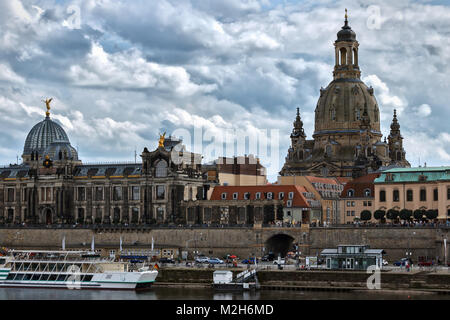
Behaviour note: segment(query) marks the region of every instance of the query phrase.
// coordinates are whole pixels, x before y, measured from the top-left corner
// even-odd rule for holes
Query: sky
[[[159,134],[182,136],[188,149],[201,152],[206,162],[223,155],[230,156],[256,152],[268,169],[269,181],[275,181],[290,144],[290,136],[297,106],[301,113],[307,138],[311,140],[314,129],[314,111],[322,87],[326,87],[332,79],[334,60],[334,42],[344,20],[344,9],[348,8],[349,24],[357,34],[362,81],[372,87],[380,108],[382,134],[388,136],[393,110],[397,110],[407,158],[412,166],[424,165],[433,166],[450,165],[450,131],[448,127],[450,116],[450,3],[446,1],[387,1],[201,0],[71,0],[0,0],[0,165],[20,162],[24,141],[31,128],[45,117],[45,105],[42,100],[52,97],[51,118],[62,125],[83,162],[132,161],[146,147],[153,149],[157,147]],[[249,148],[220,150],[200,149],[225,132],[234,133],[238,138],[267,136],[269,151]],[[202,138],[197,141],[194,133],[202,132]]]

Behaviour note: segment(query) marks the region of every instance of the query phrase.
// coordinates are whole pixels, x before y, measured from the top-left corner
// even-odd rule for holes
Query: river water
[[[40,289],[6,288],[0,289],[0,300],[409,300],[450,300],[450,295],[440,295],[431,293],[408,291],[364,291],[342,292],[280,291],[274,291],[262,290],[255,292],[218,292],[211,289],[199,288],[169,288],[155,287],[148,291],[142,292],[127,291],[89,290]]]

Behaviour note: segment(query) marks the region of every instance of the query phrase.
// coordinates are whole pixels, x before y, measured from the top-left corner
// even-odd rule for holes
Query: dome
[[[315,134],[339,132],[359,131],[364,114],[365,120],[369,122],[369,126],[372,131],[380,132],[380,117],[379,108],[372,88],[368,88],[360,79],[338,79],[332,81],[325,89],[320,89],[320,97],[317,104],[315,112]],[[367,117],[364,113],[367,112]]]
[[[337,33],[337,41],[356,41],[356,33],[352,30],[350,26],[349,27],[346,20],[344,27],[343,25],[342,29]]]
[[[52,120],[47,116],[44,120],[35,125],[28,134],[25,142],[23,155],[31,155],[32,151],[37,151],[41,156],[48,146],[49,147],[52,142],[57,141],[66,143],[70,145],[68,137],[64,130],[59,124]]]
[[[49,145],[45,150],[43,154],[43,155],[47,156],[48,155],[50,159],[56,161],[64,159],[68,159],[70,160],[77,161],[78,159],[78,155],[76,149],[71,146],[69,142],[62,140],[56,140]]]

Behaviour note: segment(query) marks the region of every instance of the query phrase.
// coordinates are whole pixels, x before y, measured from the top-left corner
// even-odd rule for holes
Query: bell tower
[[[345,78],[358,79],[360,78],[360,71],[358,63],[358,50],[359,44],[356,38],[356,34],[351,28],[348,24],[347,8],[345,11],[345,18],[344,25],[341,29],[337,34],[338,37],[334,44],[335,48],[335,65],[333,74],[334,80]]]
[[[392,122],[390,128],[391,128],[390,133],[388,137],[389,155],[391,159],[391,163],[396,164],[403,166],[410,167],[410,163],[406,160],[405,151],[402,144],[403,140],[400,131],[400,125],[397,118],[396,110],[394,108],[394,113]]]

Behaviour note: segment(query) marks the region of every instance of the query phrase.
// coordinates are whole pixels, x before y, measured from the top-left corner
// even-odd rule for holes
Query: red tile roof
[[[286,201],[291,199],[288,198],[289,192],[294,192],[294,196],[292,200],[292,207],[310,208],[307,200],[303,194],[304,192],[308,192],[306,188],[302,186],[290,185],[262,185],[260,186],[218,186],[214,187],[210,200],[245,200],[243,195],[248,192],[250,193],[250,200],[256,200],[256,193],[258,192],[262,193],[260,199],[265,199],[265,193],[273,192],[273,200],[279,200],[279,193],[284,191],[284,205],[286,205]],[[227,192],[227,199],[222,199],[222,194]],[[238,199],[233,199],[233,194],[238,192]]]
[[[369,189],[370,191],[370,198],[374,198],[374,180],[381,175],[378,173],[368,174],[368,175],[357,178],[349,182],[345,185],[344,189],[341,194],[341,198],[368,198],[364,194],[364,190]],[[352,197],[347,196],[350,189],[354,190],[354,196]]]
[[[325,178],[313,176],[306,176],[306,177],[311,183],[315,183],[332,184],[338,184],[338,182],[333,178]]]

